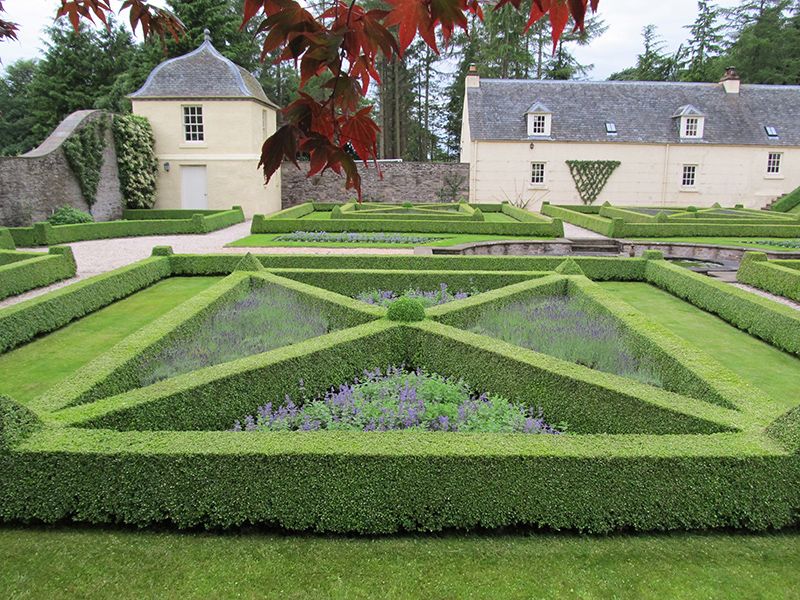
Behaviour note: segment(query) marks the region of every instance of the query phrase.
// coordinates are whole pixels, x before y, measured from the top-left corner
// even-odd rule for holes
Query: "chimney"
[[[727,68],[724,75],[720,81],[724,89],[726,94],[738,94],[740,90],[740,78],[735,67],[732,66]]]
[[[468,73],[465,79],[465,87],[468,88],[474,87],[475,88],[480,88],[480,78],[478,74],[477,67],[475,64],[470,64]]]

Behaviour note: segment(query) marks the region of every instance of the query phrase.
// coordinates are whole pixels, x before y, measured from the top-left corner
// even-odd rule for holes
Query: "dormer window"
[[[607,135],[616,135],[617,133],[617,128],[615,123],[613,122],[606,122],[605,125]]]
[[[526,111],[527,123],[527,133],[529,137],[537,136],[551,136],[552,113],[540,102],[536,102]]]
[[[679,134],[681,139],[702,139],[704,132],[704,123],[705,117],[698,109],[691,105],[686,105],[679,108],[672,117],[679,119]]]
[[[767,136],[772,139],[776,139],[779,137],[778,134],[777,129],[773,126],[765,126],[764,128]]]

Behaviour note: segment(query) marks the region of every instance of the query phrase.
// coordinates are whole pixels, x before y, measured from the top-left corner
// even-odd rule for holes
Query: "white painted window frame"
[[[704,117],[696,115],[690,115],[681,117],[681,126],[680,137],[686,139],[702,139],[704,134]]]
[[[784,152],[768,152],[767,163],[765,178],[783,178],[782,166]]]
[[[697,180],[699,165],[695,163],[686,163],[682,165],[681,171],[680,188],[683,191],[697,191]],[[691,184],[686,182],[691,179]],[[690,172],[692,176],[688,176]]]
[[[546,137],[551,135],[552,115],[547,113],[529,113],[527,121],[528,135],[530,137]],[[537,126],[541,123],[541,127]]]
[[[204,121],[203,104],[186,104],[181,106],[183,133],[183,141],[187,144],[202,144],[206,143]]]
[[[537,188],[541,188],[546,186],[547,182],[547,161],[531,161],[530,163],[529,180],[529,187]],[[534,181],[534,165],[541,165],[541,181]]]

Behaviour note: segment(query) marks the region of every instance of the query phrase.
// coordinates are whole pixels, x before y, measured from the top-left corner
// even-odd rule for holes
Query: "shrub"
[[[401,297],[390,305],[387,312],[387,318],[393,321],[410,322],[422,321],[425,317],[425,309],[423,304],[417,299],[406,297]]]
[[[155,201],[158,170],[158,162],[154,153],[155,139],[149,121],[144,117],[136,115],[118,115],[114,117],[112,126],[115,142],[121,190],[127,207],[137,209],[147,209],[152,207]]]
[[[56,210],[47,220],[51,225],[63,225],[94,222],[94,218],[90,214],[68,205],[65,205]]]

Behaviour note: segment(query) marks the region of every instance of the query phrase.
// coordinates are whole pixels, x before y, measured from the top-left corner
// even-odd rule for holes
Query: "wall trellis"
[[[592,161],[580,160],[567,160],[566,163],[569,168],[577,189],[580,198],[585,205],[589,205],[593,203],[602,191],[611,175],[621,163],[619,161],[597,160]]]

